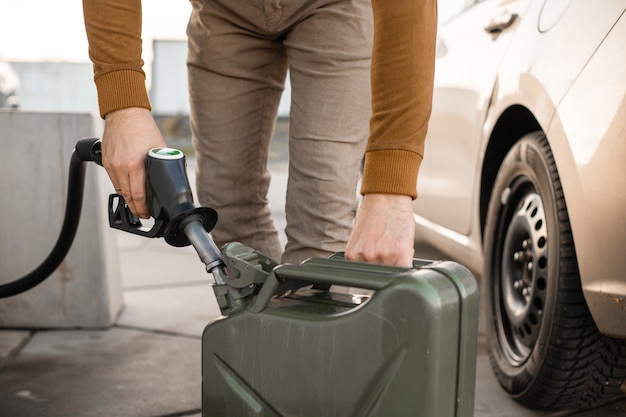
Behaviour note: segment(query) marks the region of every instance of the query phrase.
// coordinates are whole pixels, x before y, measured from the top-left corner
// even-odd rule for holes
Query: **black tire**
[[[620,396],[620,387],[626,376],[626,341],[613,339],[600,334],[589,312],[582,292],[575,249],[566,206],[557,169],[545,135],[540,131],[524,136],[509,152],[500,167],[494,186],[488,210],[485,234],[485,268],[482,288],[483,306],[491,366],[501,386],[518,402],[532,408],[557,409],[582,409],[596,406]]]

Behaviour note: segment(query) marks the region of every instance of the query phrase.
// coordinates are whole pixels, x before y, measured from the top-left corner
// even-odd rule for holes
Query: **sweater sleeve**
[[[366,152],[361,194],[384,193],[408,195],[417,198],[417,176],[424,152],[424,144],[432,107],[437,21],[437,0],[372,0],[374,20],[374,41],[372,59],[372,117],[370,123],[370,136]]]
[[[83,11],[89,47],[89,55],[94,67],[94,78],[98,94],[98,101],[101,117],[112,111],[130,107],[140,107],[151,109],[150,103],[145,83],[145,74],[143,70],[141,28],[142,30],[142,17],[141,0],[83,0]]]

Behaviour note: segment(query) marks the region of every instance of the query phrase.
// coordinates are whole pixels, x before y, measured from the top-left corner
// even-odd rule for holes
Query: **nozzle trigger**
[[[109,215],[109,227],[150,238],[155,238],[162,237],[165,226],[165,221],[156,218],[152,227],[145,226],[138,217],[131,212],[127,204],[122,196],[117,194],[111,194],[109,197],[109,203],[108,207]]]

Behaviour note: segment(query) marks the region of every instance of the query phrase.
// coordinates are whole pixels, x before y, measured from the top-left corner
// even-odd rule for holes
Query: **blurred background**
[[[0,107],[13,107],[28,111],[97,112],[97,98],[82,15],[82,2],[77,0],[33,0],[26,2],[11,0],[0,0],[0,102]],[[191,6],[188,0],[151,0],[143,2],[143,59],[154,115],[168,141],[185,140],[189,136],[187,119],[189,112],[185,62],[187,50],[185,32]],[[279,113],[282,119],[288,116],[290,87],[287,83]]]
[[[0,0],[0,107],[15,107],[29,111],[42,111],[97,112],[97,101],[92,69],[88,54],[88,45],[83,23],[82,2],[78,0],[32,0],[28,1]],[[187,52],[185,30],[191,7],[188,0],[151,0],[143,2],[143,49],[144,69],[156,119],[167,137],[174,140],[188,135],[187,119],[189,112],[185,59]],[[439,7],[439,21],[445,21],[464,5],[464,0],[451,0]],[[288,117],[289,109],[290,85],[288,79],[279,110],[279,118],[284,119]]]

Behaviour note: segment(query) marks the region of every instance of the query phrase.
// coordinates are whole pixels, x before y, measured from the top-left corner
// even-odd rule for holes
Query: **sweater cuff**
[[[134,107],[146,108],[151,111],[151,106],[145,83],[145,76],[142,72],[131,70],[119,70],[107,73],[96,79],[95,82],[98,94],[98,101],[101,117],[104,118],[108,113],[125,108]]]
[[[422,160],[422,156],[417,153],[411,151],[399,149],[391,149],[387,150],[373,150],[366,153],[361,190],[362,195],[377,193],[388,194],[396,194],[407,195],[415,199],[417,198],[417,179],[418,173]]]

